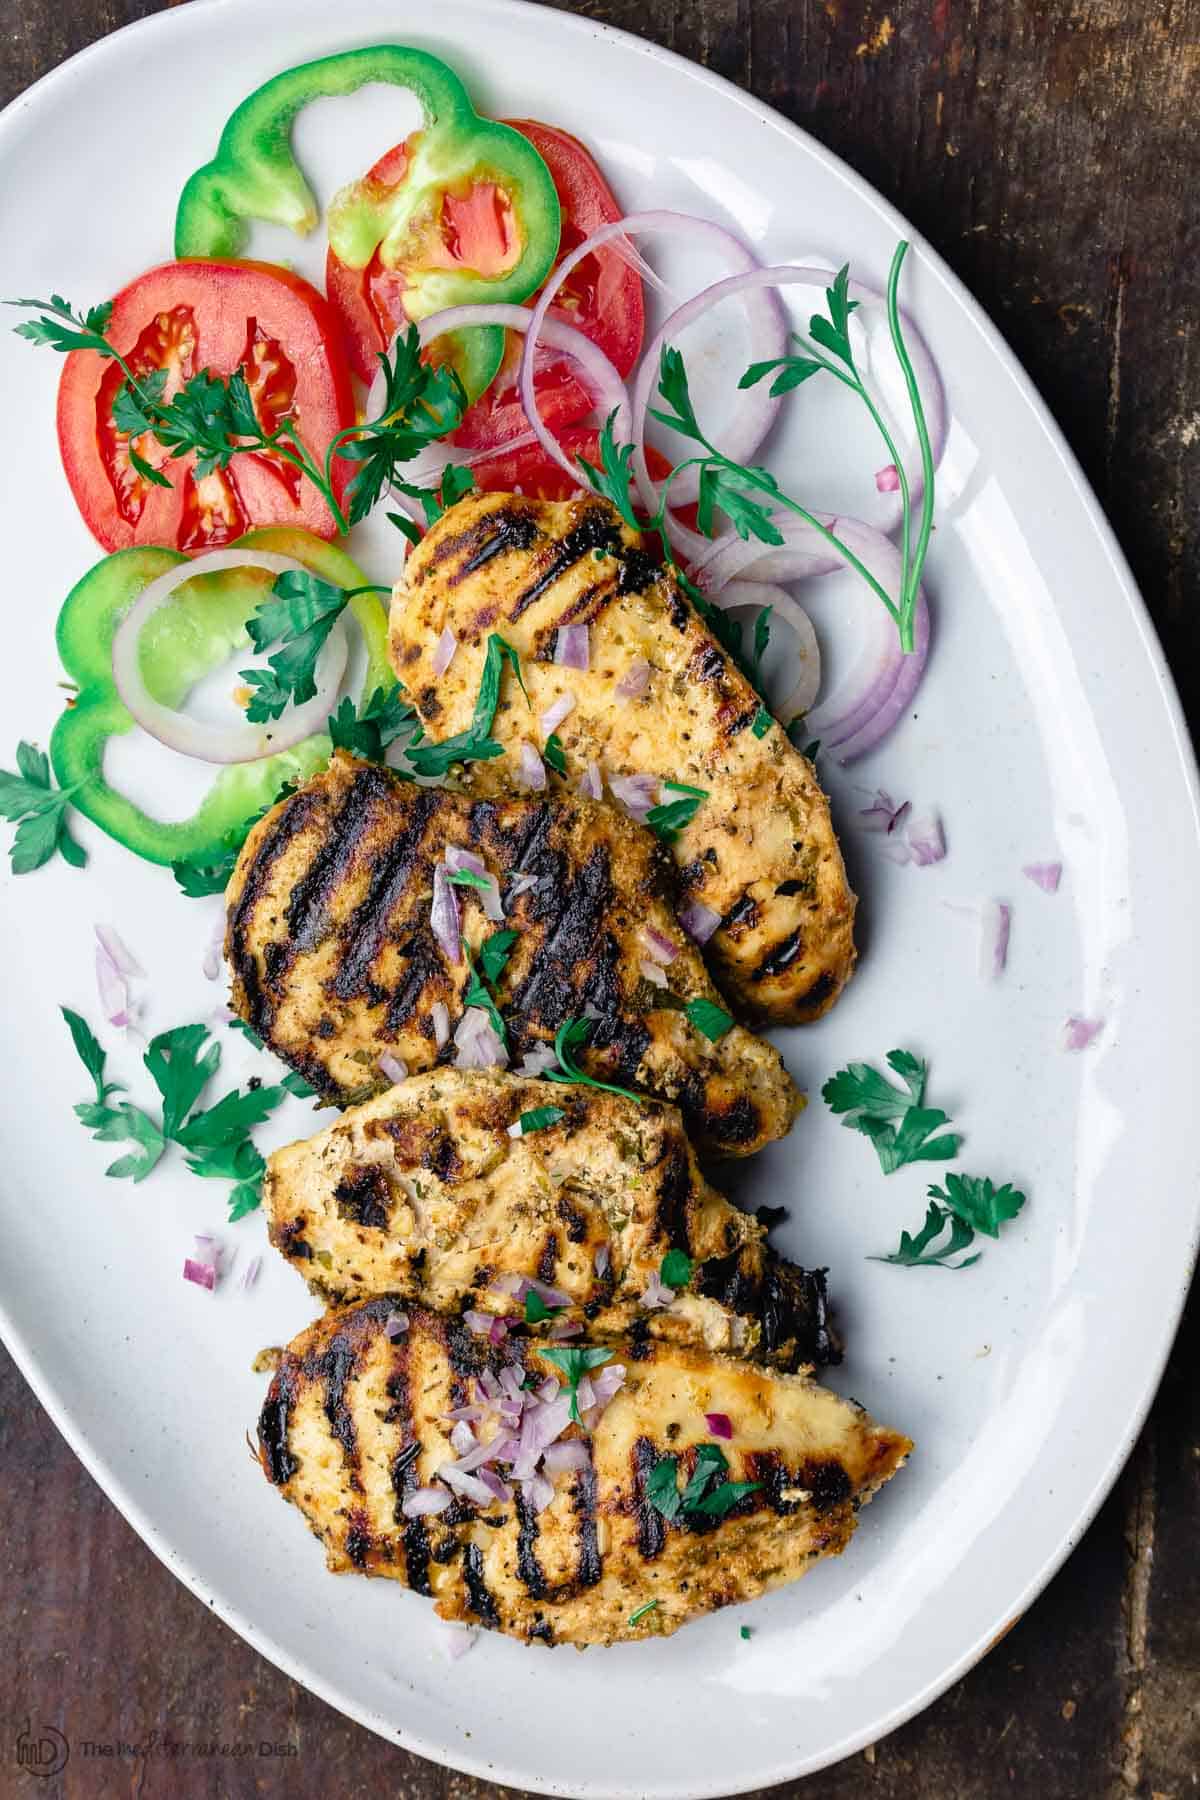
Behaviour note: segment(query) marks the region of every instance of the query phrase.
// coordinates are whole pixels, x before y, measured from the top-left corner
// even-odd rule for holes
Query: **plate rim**
[[[1114,529],[1054,414],[996,322],[934,247],[867,178],[774,107],[712,69],[634,32],[533,0],[469,0],[470,6],[501,16],[538,12],[550,31],[603,37],[654,62],[677,69],[702,87],[736,105],[851,186],[898,235],[906,235],[918,257],[984,337],[1049,443],[1113,572],[1157,688],[1190,807],[1194,833],[1200,843],[1200,768],[1177,688],[1153,619]],[[316,1674],[266,1633],[233,1600],[209,1594],[205,1581],[146,1514],[126,1482],[93,1447],[8,1311],[0,1292],[0,1338],[52,1423],[99,1487],[160,1562],[211,1612],[281,1672],[340,1713],[389,1742],[433,1763],[491,1782],[558,1796],[613,1800],[612,1792],[586,1777],[569,1783],[513,1770],[461,1747],[436,1745],[410,1733]],[[1179,1328],[1200,1253],[1200,1201],[1198,1196],[1188,1250],[1135,1406],[1071,1526],[998,1618],[915,1696],[898,1704],[871,1726],[848,1733],[837,1746],[759,1771],[732,1788],[657,1780],[651,1788],[623,1790],[618,1800],[704,1800],[741,1794],[819,1773],[886,1737],[927,1708],[987,1655],[1038,1598],[1089,1529],[1132,1452],[1158,1392]],[[166,7],[100,37],[56,65],[0,109],[0,156],[8,130],[47,93],[114,54],[117,41],[175,32],[177,18],[199,18],[238,6],[242,0],[193,0],[185,14]]]

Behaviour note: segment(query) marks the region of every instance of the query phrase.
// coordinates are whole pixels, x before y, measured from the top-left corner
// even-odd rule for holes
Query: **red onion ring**
[[[248,763],[287,750],[324,727],[347,663],[348,647],[344,619],[338,618],[317,660],[316,675],[317,691],[308,702],[288,708],[279,720],[239,726],[204,725],[153,699],[145,685],[139,667],[139,640],[145,624],[179,586],[196,576],[220,570],[251,568],[278,574],[303,568],[296,560],[251,549],[214,550],[182,564],[149,582],[122,620],[112,641],[113,678],[122,701],[139,725],[167,747],[199,760],[220,764]]]
[[[784,698],[771,709],[785,724],[810,710],[819,691],[821,676],[821,658],[816,634],[809,616],[794,598],[782,588],[774,584],[745,579],[727,581],[713,603],[722,609],[731,611],[744,607],[754,607],[758,612],[770,606],[774,617],[783,620],[796,635],[801,666],[798,678]]]
[[[632,214],[601,227],[572,251],[552,273],[531,312],[520,368],[519,387],[526,416],[549,454],[573,476],[578,477],[543,424],[537,406],[534,379],[536,350],[541,337],[551,344],[549,310],[563,282],[584,258],[616,240],[652,232],[708,239],[739,271],[758,271],[758,261],[736,235],[712,221],[667,209]],[[739,411],[729,453],[742,462],[752,455],[769,429],[781,403],[765,388],[752,390],[750,402]],[[781,304],[754,293],[747,302],[757,361],[786,353],[787,323]],[[644,452],[644,415],[651,382],[645,373],[653,358],[651,377],[656,376],[659,333],[644,359],[638,374],[638,389],[646,388],[640,415],[634,402],[634,473],[643,498],[653,512],[657,504],[657,494],[646,467]],[[671,316],[677,320],[684,307]],[[687,477],[675,486],[686,486]]]

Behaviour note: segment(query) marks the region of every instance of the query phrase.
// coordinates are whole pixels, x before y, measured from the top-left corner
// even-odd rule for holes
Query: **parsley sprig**
[[[887,285],[888,327],[905,380],[922,460],[924,486],[920,527],[913,539],[911,496],[903,461],[857,370],[848,333],[848,320],[858,303],[848,299],[849,267],[841,270],[826,293],[828,316],[813,315],[808,329],[826,354],[809,346],[803,356],[750,365],[739,384],[748,387],[778,369],[774,391],[784,392],[824,369],[862,396],[882,433],[900,477],[904,528],[900,590],[894,598],[848,545],[799,502],[781,490],[775,477],[762,465],[742,465],[724,455],[705,434],[697,418],[681,353],[672,346],[663,346],[657,391],[665,406],[651,409],[652,416],[696,445],[699,451],[674,467],[660,487],[657,512],[647,523],[640,519],[633,499],[632,447],[616,445],[613,429],[616,413],[610,415],[600,435],[600,467],[579,459],[591,487],[611,501],[629,526],[663,534],[672,485],[684,470],[698,471],[698,525],[703,534],[713,537],[715,514],[723,513],[740,537],[778,547],[785,541],[772,515],[783,509],[802,519],[865,581],[896,623],[904,653],[913,651],[916,598],[932,529],[935,478],[931,445],[917,381],[904,339],[897,298],[900,273],[909,245],[901,240],[893,257]],[[741,654],[738,631],[736,656],[751,680],[762,651],[748,665]],[[716,631],[715,608],[704,611],[706,622]],[[732,652],[732,634],[725,626],[720,639]],[[681,582],[695,603],[698,595],[692,583]]]
[[[86,865],[86,852],[71,835],[67,821],[68,808],[79,783],[63,790],[55,786],[47,755],[25,741],[19,742],[16,755],[17,771],[0,770],[0,812],[7,820],[19,822],[9,854],[14,875],[29,873],[47,863],[56,853],[76,869]]]
[[[1007,1183],[997,1188],[990,1179],[948,1172],[944,1188],[932,1184],[927,1190],[928,1207],[923,1227],[914,1236],[902,1231],[898,1251],[869,1259],[908,1267],[927,1266],[956,1270],[968,1267],[980,1260],[981,1251],[954,1263],[951,1259],[972,1243],[977,1232],[996,1240],[1001,1225],[1017,1217],[1026,1203],[1026,1195]],[[949,1236],[942,1243],[938,1241],[948,1226]]]
[[[503,666],[507,663],[528,698],[517,652],[512,645],[497,633],[490,633],[471,726],[465,731],[436,743],[413,742],[407,749],[407,759],[414,773],[426,777],[444,776],[455,763],[492,759],[503,754],[503,746],[490,735],[499,703]]]
[[[404,700],[398,683],[393,683],[389,689],[377,688],[360,711],[350,696],[345,696],[328,721],[328,732],[335,747],[344,749],[366,761],[382,763],[389,746],[413,726],[416,716],[414,709]]]
[[[420,504],[427,529],[431,526],[451,507],[475,489],[475,477],[470,469],[462,465],[448,464],[444,468],[437,488],[427,488],[393,479],[391,486]],[[421,541],[421,527],[412,519],[400,513],[388,513],[388,518],[414,546]]]
[[[696,1446],[694,1471],[681,1493],[678,1486],[678,1457],[669,1455],[659,1459],[645,1479],[646,1498],[667,1521],[689,1513],[704,1517],[723,1518],[740,1499],[764,1486],[760,1481],[734,1482],[717,1478],[726,1475],[729,1466],[725,1455],[716,1443],[704,1442]]]
[[[205,368],[190,376],[168,400],[166,369],[136,372],[106,335],[113,308],[109,302],[78,312],[59,294],[45,300],[24,298],[5,303],[37,315],[14,328],[26,340],[64,354],[84,348],[116,363],[126,378],[113,399],[113,421],[128,439],[132,464],[143,478],[160,487],[171,487],[171,478],[140,455],[133,440],[151,435],[173,460],[195,452],[198,477],[226,468],[236,455],[269,453],[296,468],[321,493],[341,533],[363,520],[392,482],[399,482],[398,468],[459,425],[468,401],[460,379],[451,366],[422,363],[419,333],[415,324],[379,360],[384,373],[384,397],[378,416],[342,430],[329,441],[320,460],[298,438],[294,415],[288,411],[269,431],[262,426],[245,371],[239,367],[226,379]],[[334,466],[340,460],[357,465],[341,501],[335,492]]]
[[[254,691],[245,713],[253,724],[278,718],[290,703],[303,704],[316,693],[316,664],[334,626],[350,599],[363,592],[389,592],[383,585],[371,584],[348,590],[301,569],[289,569],[276,576],[269,597],[259,605],[245,626],[256,649],[263,652],[278,643],[283,646],[269,658],[267,669],[240,670],[240,678]]]
[[[931,1134],[951,1121],[943,1110],[924,1106],[927,1064],[906,1050],[889,1051],[886,1062],[904,1084],[903,1091],[867,1063],[852,1063],[835,1074],[822,1088],[822,1097],[847,1128],[859,1131],[872,1141],[885,1176],[914,1161],[948,1161],[958,1153],[960,1138],[955,1132],[936,1137]]]
[[[176,1027],[153,1038],[142,1058],[161,1098],[161,1123],[127,1101],[113,1101],[124,1084],[105,1081],[106,1053],[83,1017],[65,1006],[61,1009],[77,1052],[94,1083],[95,1099],[75,1105],[76,1115],[99,1141],[125,1141],[134,1147],[105,1170],[107,1176],[140,1182],[155,1168],[170,1141],[179,1145],[192,1174],[234,1182],[229,1197],[231,1223],[259,1207],[266,1163],[249,1135],[290,1095],[310,1092],[301,1077],[289,1076],[279,1085],[233,1088],[211,1107],[198,1108],[205,1089],[218,1070],[222,1051],[202,1023]]]
[[[585,1374],[612,1361],[613,1350],[583,1347],[544,1347],[538,1346],[538,1355],[557,1368],[563,1377],[570,1403],[570,1421],[582,1424],[578,1401],[578,1387]]]
[[[623,1096],[640,1103],[643,1097],[629,1089],[594,1078],[585,1072],[575,1060],[574,1051],[587,1043],[591,1036],[594,1021],[583,1017],[565,1020],[556,1034],[554,1047],[560,1067],[545,1071],[543,1079],[562,1083],[581,1084]]]
[[[673,842],[694,817],[702,801],[710,796],[707,790],[676,781],[664,780],[662,786],[665,790],[678,794],[681,798],[663,802],[649,809],[645,816],[645,823],[664,841]]]

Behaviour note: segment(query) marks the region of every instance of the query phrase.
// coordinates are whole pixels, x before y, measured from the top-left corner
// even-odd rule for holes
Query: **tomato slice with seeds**
[[[165,265],[138,278],[116,296],[107,333],[137,377],[166,369],[166,401],[203,369],[225,378],[242,368],[264,432],[284,422],[319,463],[332,436],[355,421],[353,394],[334,315],[323,297],[301,278],[269,265],[194,260]],[[255,526],[296,525],[328,539],[336,534],[335,522],[323,497],[292,464],[271,451],[238,455],[227,467],[197,476],[194,453],[173,459],[149,432],[137,437],[131,446],[144,461],[171,480],[169,490],[155,485],[132,463],[129,440],[113,419],[113,403],[125,377],[119,365],[90,351],[75,351],[66,359],[58,397],[58,433],[64,468],[81,513],[94,536],[108,551],[153,543],[192,554],[227,544]],[[334,491],[340,498],[354,470],[348,461],[334,463]]]
[[[555,311],[601,347],[622,375],[630,373],[640,353],[645,324],[642,282],[635,269],[614,252],[604,250],[580,263],[556,297]],[[329,251],[326,273],[327,291],[343,322],[351,364],[363,380],[373,380],[380,355],[407,320],[404,304],[405,269],[384,267],[378,253],[365,270],[352,270]],[[559,261],[603,225],[621,217],[622,210],[589,150],[569,133],[535,120],[507,121],[536,147],[550,170],[562,212]],[[497,275],[510,265],[515,241],[498,189],[478,183],[462,196],[444,196],[439,256],[444,266],[460,266],[484,275]],[[522,345],[518,334],[506,333],[504,361],[490,386],[470,409],[452,441],[466,448],[493,448],[527,431],[516,381]],[[540,412],[555,432],[587,416],[593,400],[566,360],[548,357],[535,378]],[[403,143],[381,157],[365,180],[386,189],[404,180],[408,158]],[[431,263],[428,244],[423,251],[423,266]]]
[[[501,450],[470,466],[477,486],[483,492],[516,492],[533,499],[556,501],[568,499],[582,491],[588,491],[582,469],[576,482],[537,444],[527,444],[510,451]],[[557,434],[559,443],[566,456],[572,460],[581,455],[596,468],[600,466],[599,433],[594,427],[574,425]],[[670,473],[672,464],[651,445],[647,449],[647,466],[652,480],[660,483]],[[694,523],[687,510],[680,515],[689,523]]]

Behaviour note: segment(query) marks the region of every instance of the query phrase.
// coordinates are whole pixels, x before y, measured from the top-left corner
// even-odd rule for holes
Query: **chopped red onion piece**
[[[491,1292],[519,1299],[523,1297],[528,1285],[528,1278],[514,1272],[506,1272],[495,1278],[491,1285]],[[505,1386],[504,1375],[512,1371],[501,1371],[501,1384]]]
[[[528,1505],[536,1512],[542,1512],[552,1503],[555,1491],[553,1483],[541,1474],[535,1474],[522,1482],[522,1491]]]
[[[639,657],[634,660],[616,685],[615,690],[617,698],[629,700],[642,697],[647,689],[651,672],[649,662],[643,657]]]
[[[501,1384],[496,1375],[489,1369],[484,1369],[476,1379],[478,1385],[489,1399],[495,1400],[499,1398],[502,1391]]]
[[[523,1402],[525,1397],[520,1374],[512,1364],[506,1364],[499,1372],[499,1387],[513,1399]]]
[[[223,909],[217,914],[202,964],[202,972],[206,980],[215,981],[221,973],[225,928],[226,923]],[[96,935],[101,935],[99,926]]]
[[[1063,1044],[1066,1051],[1077,1052],[1087,1049],[1104,1028],[1105,1020],[1098,1018],[1088,1019],[1073,1015],[1065,1021]]]
[[[602,1277],[608,1272],[611,1262],[611,1248],[609,1243],[605,1242],[598,1247],[594,1256],[594,1269],[597,1276]]]
[[[558,1396],[560,1392],[560,1386],[555,1377],[551,1376],[544,1380],[537,1391],[537,1398],[547,1404],[553,1402]]]
[[[455,846],[449,846],[446,851],[444,860],[448,871],[452,874],[466,872],[479,877],[487,883],[486,887],[470,889],[478,898],[489,921],[495,923],[501,922],[504,916],[496,877],[488,872],[485,864],[477,854]]]
[[[728,1440],[733,1438],[733,1428],[730,1418],[725,1413],[705,1413],[705,1419],[708,1430],[713,1436]]]
[[[579,791],[586,796],[597,801],[601,800],[603,796],[603,783],[600,768],[598,762],[592,761],[587,766],[579,780]]]
[[[543,1466],[550,1474],[585,1469],[591,1461],[588,1445],[581,1439],[562,1439],[548,1446],[543,1458]]]
[[[183,1264],[183,1278],[211,1292],[216,1287],[217,1271],[214,1263],[198,1261],[188,1257]]]
[[[519,1480],[527,1480],[534,1474],[537,1464],[546,1448],[560,1436],[571,1420],[571,1402],[556,1389],[558,1397],[549,1401],[538,1401],[531,1405],[527,1403],[523,1413],[519,1446],[513,1461],[513,1478]]]
[[[899,471],[894,464],[887,464],[875,473],[875,483],[878,493],[890,493],[899,491],[900,487]]]
[[[502,1458],[507,1459],[517,1440],[513,1433],[501,1429],[489,1442],[477,1444],[462,1454],[454,1466],[461,1473],[472,1473],[486,1463],[490,1463]]]
[[[474,1433],[465,1421],[459,1421],[454,1425],[450,1435],[450,1442],[458,1457],[462,1457],[477,1447],[478,1441]]]
[[[401,1083],[406,1080],[409,1072],[405,1061],[393,1055],[389,1052],[379,1056],[377,1065],[380,1071],[393,1085]]]
[[[552,1045],[546,1044],[538,1044],[524,1055],[517,1071],[521,1075],[532,1078],[537,1078],[558,1066],[558,1056]]]
[[[585,1373],[577,1383],[577,1402],[580,1412],[591,1410],[597,1403],[589,1375]]]
[[[464,1421],[470,1424],[480,1423],[493,1409],[481,1403],[459,1406],[441,1416],[446,1420],[452,1422]]]
[[[262,1265],[262,1255],[255,1255],[248,1262],[241,1276],[239,1283],[240,1289],[247,1290],[256,1284]]]
[[[511,878],[508,887],[508,900],[513,900],[537,885],[537,877],[530,873],[522,871]]]
[[[584,1327],[581,1323],[563,1320],[553,1325],[549,1333],[550,1340],[557,1343],[567,1341],[583,1334]]]
[[[452,1503],[452,1495],[445,1487],[419,1486],[406,1495],[401,1503],[401,1511],[404,1517],[411,1519],[440,1513],[448,1508]]]
[[[459,1069],[505,1067],[508,1062],[508,1055],[487,1013],[482,1008],[468,1007],[453,1034],[456,1048],[455,1065]]]
[[[646,958],[639,960],[639,970],[643,978],[653,985],[664,990],[668,988],[668,979],[664,970],[661,965]]]
[[[481,1467],[478,1473],[478,1477],[494,1498],[503,1502],[511,1502],[513,1498],[513,1490],[499,1475],[495,1470],[487,1467]]]
[[[647,814],[658,802],[658,778],[648,774],[637,774],[629,776],[610,776],[608,785],[611,793],[638,822],[644,821]]]
[[[445,1463],[436,1470],[436,1476],[450,1488],[475,1504],[486,1507],[491,1504],[493,1497],[486,1485],[474,1474],[463,1472],[450,1463]]]
[[[402,1336],[408,1331],[410,1322],[408,1314],[394,1309],[388,1315],[384,1325],[385,1334],[390,1340],[394,1340]]]
[[[486,866],[481,858],[475,853],[457,846],[447,846],[444,858],[448,870],[453,873],[466,871],[483,877],[487,875]]]
[[[430,1013],[434,1031],[435,1046],[440,1051],[449,1040],[450,1034],[449,1009],[444,1001],[434,1001],[431,1006]]]
[[[708,942],[720,924],[722,916],[699,900],[692,900],[680,909],[677,916],[682,927],[695,943],[702,946]]]
[[[129,993],[126,979],[120,972],[103,943],[98,942],[95,953],[95,966],[97,986],[104,1015],[111,1025],[123,1029],[131,1023]]]
[[[675,1290],[665,1285],[656,1271],[651,1277],[640,1297],[641,1305],[652,1310],[669,1306],[675,1298]]]
[[[537,1293],[547,1307],[563,1307],[571,1304],[571,1297],[563,1291],[535,1279],[529,1279],[526,1291],[532,1290]]]
[[[995,900],[988,900],[981,909],[980,972],[985,979],[996,979],[1004,971],[1007,961],[1011,921],[1011,908],[1005,903]]]
[[[547,785],[546,769],[542,759],[536,748],[524,739],[521,744],[518,777],[522,786],[531,791],[543,791]]]
[[[602,1407],[608,1404],[625,1382],[626,1370],[624,1366],[619,1364],[607,1364],[591,1374],[590,1378],[597,1405]]]
[[[885,790],[878,789],[871,807],[860,810],[859,815],[864,821],[864,829],[892,834],[905,820],[911,811],[911,801],[896,803]]]
[[[446,1621],[435,1619],[435,1633],[443,1653],[450,1662],[455,1662],[470,1652],[477,1640],[479,1633],[477,1629]]]
[[[1060,884],[1063,866],[1061,862],[1028,864],[1022,867],[1022,873],[1045,893],[1052,894],[1057,892]]]
[[[942,824],[939,816],[930,812],[919,816],[913,815],[908,818],[905,827],[905,835],[914,862],[921,868],[944,860],[946,849]]]
[[[508,1334],[508,1326],[502,1318],[494,1316],[488,1330],[488,1340],[494,1346],[498,1346],[503,1343]]]
[[[446,672],[459,646],[457,637],[447,624],[440,635],[431,660],[432,673],[439,678]]]
[[[461,935],[459,903],[455,889],[448,881],[448,871],[441,862],[434,867],[431,912],[431,927],[434,938],[450,962],[457,964],[461,959]]]
[[[221,1247],[218,1239],[213,1234],[195,1234],[193,1254],[196,1260],[209,1263],[218,1268],[221,1260]]]
[[[554,658],[555,663],[585,673],[590,667],[589,626],[585,623],[572,623],[557,628]]]
[[[127,978],[138,979],[146,979],[146,972],[113,927],[98,923],[94,927],[96,937],[102,945],[120,974]]]
[[[568,692],[563,694],[541,714],[539,722],[543,736],[547,737],[557,730],[573,709],[576,703],[574,694]]]
[[[643,927],[639,934],[651,957],[656,961],[664,965],[670,965],[678,956],[678,947],[670,937],[652,927]]]
[[[496,1321],[496,1315],[485,1311],[472,1309],[464,1312],[463,1317],[464,1322],[472,1333],[481,1336],[489,1336],[493,1325]]]

